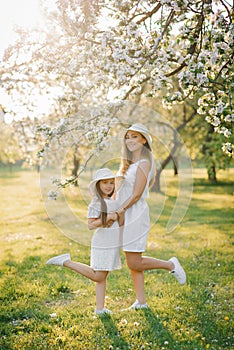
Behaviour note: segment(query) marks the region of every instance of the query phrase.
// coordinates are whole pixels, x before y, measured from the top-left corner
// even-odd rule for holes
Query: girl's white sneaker
[[[186,282],[186,274],[184,270],[176,257],[172,257],[172,258],[168,260],[171,261],[174,265],[174,269],[171,271],[170,272],[178,281],[181,285],[184,285]]]
[[[148,308],[148,304],[147,303],[143,304],[139,303],[139,301],[137,300],[129,307],[130,311],[132,309],[136,309],[134,310],[139,309],[144,309]]]
[[[67,261],[71,260],[70,254],[68,252],[67,254],[63,254],[63,255],[56,256],[50,259],[46,262],[46,265],[52,265],[63,266],[63,264]]]
[[[98,315],[100,315],[111,314],[112,312],[113,311],[106,309],[108,308],[104,308],[100,310],[95,309],[94,313]]]

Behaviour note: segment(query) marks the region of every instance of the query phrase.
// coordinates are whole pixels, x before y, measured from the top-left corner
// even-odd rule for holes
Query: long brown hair
[[[127,132],[124,137],[124,138],[122,146],[122,154],[120,166],[120,171],[121,175],[125,175],[129,167],[133,162],[132,161],[132,152],[128,150],[128,149],[125,142]],[[144,138],[146,142],[147,143],[143,144],[142,151],[142,156],[150,161],[151,167],[152,167],[153,158],[151,149],[145,137],[139,132],[138,133]],[[150,185],[150,188],[153,184],[155,179],[155,173],[154,175],[150,181],[149,187]]]
[[[100,181],[102,180],[99,180],[96,184],[96,188],[97,196],[100,201],[101,205],[101,218],[102,224],[105,228],[106,225],[107,213],[107,206],[105,200],[103,198],[103,194],[100,187]],[[107,195],[110,197],[113,195],[114,191],[114,189],[111,194]]]

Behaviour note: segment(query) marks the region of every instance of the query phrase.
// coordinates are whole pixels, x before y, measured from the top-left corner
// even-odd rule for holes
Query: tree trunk
[[[208,176],[209,181],[216,183],[217,181],[216,173],[216,169],[215,164],[213,164],[209,166],[207,170]]]
[[[158,168],[156,172],[155,181],[151,189],[153,191],[157,193],[159,193],[161,191],[160,182],[160,177],[163,169],[162,168],[161,166],[160,168]]]
[[[77,150],[79,149],[76,147],[74,151],[73,160],[73,165],[72,176],[77,177],[79,168],[80,166],[80,161],[79,156]],[[78,181],[75,181],[74,184],[76,186],[78,186]]]
[[[214,133],[214,126],[212,125],[210,125],[206,136],[205,143],[202,148],[202,153],[204,154],[206,167],[208,176],[208,180],[212,182],[217,182],[216,171],[216,165],[214,160],[212,159],[214,152],[212,149],[212,137]]]
[[[161,191],[160,184],[160,177],[162,172],[170,161],[171,160],[173,161],[174,169],[174,175],[178,175],[178,164],[177,159],[175,155],[177,150],[179,146],[181,146],[180,142],[178,139],[178,134],[196,115],[196,111],[195,109],[188,118],[185,117],[186,115],[186,111],[183,113],[185,113],[183,122],[178,126],[176,130],[171,127],[171,129],[173,132],[173,141],[174,143],[169,155],[167,157],[162,163],[158,169],[157,168],[156,174],[155,181],[152,187],[152,191],[157,192],[157,193]],[[168,124],[164,126],[170,127]]]
[[[160,182],[160,177],[162,172],[169,163],[172,160],[175,165],[176,163],[176,169],[177,167],[177,163],[175,158],[175,154],[180,144],[177,138],[177,133],[175,129],[174,132],[174,144],[169,154],[165,160],[161,163],[160,167],[156,170],[156,174],[155,181],[151,189],[153,191],[158,193],[161,191]]]
[[[178,174],[178,163],[176,158],[175,157],[173,158],[172,159],[174,171],[174,176],[177,176]]]

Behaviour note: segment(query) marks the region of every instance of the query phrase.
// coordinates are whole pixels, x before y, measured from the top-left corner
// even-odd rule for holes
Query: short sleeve
[[[101,209],[101,203],[98,201],[92,200],[88,207],[88,211],[87,218],[98,218],[100,217]]]

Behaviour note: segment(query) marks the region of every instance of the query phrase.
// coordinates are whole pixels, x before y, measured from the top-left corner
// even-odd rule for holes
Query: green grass
[[[167,171],[168,189],[164,208],[159,219],[152,227],[148,241],[147,255],[165,259],[175,255],[179,257],[187,272],[188,283],[182,287],[165,271],[145,271],[145,288],[150,310],[122,311],[134,301],[134,293],[128,269],[122,254],[123,269],[109,274],[106,306],[114,311],[113,315],[100,318],[93,315],[95,301],[94,284],[83,277],[61,267],[45,266],[46,260],[53,255],[69,251],[74,259],[89,264],[89,247],[81,245],[65,237],[51,222],[46,214],[40,194],[38,174],[33,172],[0,173],[1,196],[0,239],[0,304],[0,330],[1,334],[0,349],[42,349],[104,349],[173,349],[177,350],[234,349],[233,324],[233,181],[234,170],[219,173],[220,183],[212,185],[206,181],[204,169],[194,170],[194,193],[188,211],[181,223],[172,233],[166,233],[165,227],[176,198],[176,181],[171,175],[171,170]],[[72,208],[83,203],[68,192],[67,199]],[[150,202],[151,210],[156,210],[158,195],[152,194]]]

